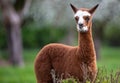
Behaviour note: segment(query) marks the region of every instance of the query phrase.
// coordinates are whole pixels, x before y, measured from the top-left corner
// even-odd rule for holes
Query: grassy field
[[[115,70],[120,69],[120,48],[106,47],[102,47],[101,52],[101,56],[100,60],[96,61],[98,62],[98,67],[104,67],[102,66],[106,67],[107,70],[110,71],[112,70],[117,71]]]
[[[23,53],[25,62],[25,67],[21,68],[14,67],[8,66],[0,67],[0,83],[36,83],[34,72],[33,65],[34,59],[36,55],[39,50],[37,49],[27,49],[27,50],[25,49]],[[97,61],[98,63],[98,67],[101,68],[105,68],[106,70],[106,72],[110,73],[110,71],[117,72],[119,70],[120,72],[120,48],[119,48],[103,47],[101,50],[101,57],[99,61]],[[107,83],[106,81],[105,83]]]

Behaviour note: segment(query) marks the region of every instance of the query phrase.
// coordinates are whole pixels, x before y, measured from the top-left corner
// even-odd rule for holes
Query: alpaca
[[[34,66],[37,82],[38,83],[53,83],[51,72],[51,70],[55,69],[53,70],[55,71],[57,76],[60,77],[62,74],[62,78],[65,79],[70,77],[71,76],[79,80],[79,82],[83,82],[87,79],[88,79],[92,82],[95,79],[97,71],[96,60],[96,56],[93,42],[92,35],[92,18],[93,14],[97,8],[98,6],[98,4],[92,8],[90,9],[82,8],[78,9],[74,6],[71,3],[70,5],[73,10],[74,14],[74,16],[76,21],[78,33],[78,46],[70,46],[62,44],[52,43],[54,44],[49,44],[43,47],[36,57],[35,61]]]

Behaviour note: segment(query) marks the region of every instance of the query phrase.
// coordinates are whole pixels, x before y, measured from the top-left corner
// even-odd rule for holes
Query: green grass
[[[36,83],[36,81],[34,73],[33,65],[34,59],[39,50],[37,49],[25,49],[23,53],[25,62],[25,67],[21,68],[9,66],[5,67],[0,67],[0,83]],[[101,50],[101,57],[99,61],[98,62],[98,67],[104,69],[102,70],[107,70],[103,72],[106,72],[104,73],[108,72],[107,76],[110,76],[110,71],[114,70],[112,71],[115,72],[120,71],[120,48],[104,47]],[[66,82],[64,83],[68,83],[67,80],[63,80]],[[108,82],[102,82],[105,83],[110,83]]]
[[[34,73],[32,65],[31,67],[20,68],[10,67],[6,67],[0,68],[0,83],[35,83],[35,78]]]
[[[0,83],[36,83],[36,81],[34,73],[34,66],[33,68],[34,64],[33,66],[34,60],[35,58],[37,53],[38,53],[39,50],[37,49],[25,49],[23,52],[25,64],[26,65],[22,68],[9,66],[5,67],[0,67]],[[2,54],[4,54],[3,52]]]
[[[107,70],[112,71],[110,70],[117,71],[115,70],[120,69],[120,48],[107,47],[103,47],[101,50],[101,56],[100,60],[97,61],[98,65],[98,67],[102,67],[100,66],[104,67],[102,66],[106,67]]]

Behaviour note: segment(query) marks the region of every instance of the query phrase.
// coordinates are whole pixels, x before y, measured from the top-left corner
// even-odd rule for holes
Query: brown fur
[[[84,82],[87,78],[92,81],[95,79],[97,70],[96,63],[96,58],[94,46],[92,36],[92,32],[91,28],[92,26],[92,22],[90,22],[88,26],[89,26],[89,31],[86,33],[78,33],[78,44],[80,45],[73,47],[74,46],[69,46],[61,44],[59,44],[55,43],[46,45],[38,54],[35,60],[35,64],[34,69],[35,67],[35,72],[37,80],[37,83],[53,83],[51,74],[50,73],[52,69],[54,69],[58,77],[62,77],[60,76],[62,75],[64,79],[67,78],[69,78],[71,76],[77,79],[79,79],[79,81]]]

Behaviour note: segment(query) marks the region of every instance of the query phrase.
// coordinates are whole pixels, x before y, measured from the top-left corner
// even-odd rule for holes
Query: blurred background
[[[69,4],[71,3],[77,7],[78,8],[84,7],[88,8],[92,8],[94,6],[99,3],[99,7],[95,13],[93,19],[93,35],[97,56],[97,60],[98,68],[104,66],[108,71],[112,70],[115,71],[119,70],[120,66],[120,0],[0,0],[0,83],[36,83],[35,78],[33,66],[35,57],[39,51],[44,45],[55,42],[70,45],[77,45],[77,31],[72,9],[71,9]]]

